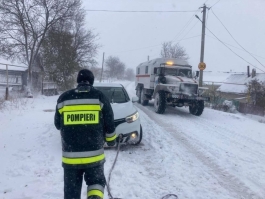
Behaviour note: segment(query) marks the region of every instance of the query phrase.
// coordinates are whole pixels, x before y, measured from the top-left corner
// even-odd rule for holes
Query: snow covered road
[[[117,163],[112,175],[111,184],[112,195],[126,199],[158,199],[169,193],[177,194],[180,198],[199,199],[212,198],[233,199],[265,198],[265,124],[239,114],[232,114],[206,109],[201,117],[190,115],[187,108],[168,108],[165,114],[161,115],[154,113],[152,102],[146,107],[137,104],[141,117],[144,134],[142,143],[138,147],[128,146],[122,147]],[[35,99],[29,99],[21,105],[0,113],[1,128],[0,133],[0,155],[1,159],[0,170],[0,199],[59,199],[63,198],[63,171],[61,165],[61,150],[60,135],[53,125],[53,112],[58,96],[52,97],[45,97],[41,96]],[[115,149],[106,149],[107,161],[105,165],[105,173],[107,177],[116,153]],[[130,96],[135,96],[134,83],[123,82]],[[86,191],[84,184],[81,196],[85,199]],[[108,198],[106,193],[104,199]]]

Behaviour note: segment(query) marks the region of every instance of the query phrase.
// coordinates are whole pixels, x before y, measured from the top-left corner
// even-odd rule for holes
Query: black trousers
[[[82,187],[83,177],[84,175],[84,178],[88,187],[95,186],[102,186],[104,190],[106,182],[104,174],[104,165],[94,167],[85,169],[69,169],[64,168],[64,199],[81,199],[81,191]],[[96,195],[92,195],[94,196],[87,196],[87,199],[103,199],[103,197],[100,197]]]

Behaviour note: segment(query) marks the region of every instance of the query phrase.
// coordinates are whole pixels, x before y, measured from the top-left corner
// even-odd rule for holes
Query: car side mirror
[[[199,71],[196,71],[196,76],[198,79],[199,75]]]
[[[135,96],[136,97],[132,97],[132,101],[133,103],[138,102],[139,98]]]

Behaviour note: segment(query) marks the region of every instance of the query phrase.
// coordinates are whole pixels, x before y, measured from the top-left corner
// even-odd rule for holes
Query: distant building
[[[233,74],[228,77],[224,82],[217,90],[220,94],[221,92],[222,97],[229,100],[234,100],[245,103],[251,103],[251,100],[249,95],[248,94],[247,89],[247,85],[250,81],[255,79],[265,84],[265,73],[258,73],[252,72],[252,73],[248,78],[248,74],[247,73],[243,74]]]
[[[8,83],[9,91],[14,91],[18,92],[23,91],[23,89],[27,86],[28,80],[28,68],[26,65],[8,61],[9,60],[0,59],[0,93],[1,97],[5,91],[7,86],[7,77],[8,79]],[[57,87],[56,83],[44,75],[44,70],[41,64],[38,59],[37,59],[32,69],[32,82],[33,90],[38,92],[39,91],[45,95],[51,95],[58,94]],[[7,73],[6,67],[6,63],[8,66],[8,71]]]
[[[5,60],[0,60],[0,90],[5,90],[7,86],[7,80],[8,78],[8,82],[9,90],[17,91],[21,91],[23,88],[23,87],[27,85],[27,68],[26,66],[21,64],[19,65],[17,65],[13,63],[11,63]],[[2,65],[4,64],[8,64],[8,73],[7,70],[6,65]],[[13,66],[13,65],[15,65],[17,66]]]

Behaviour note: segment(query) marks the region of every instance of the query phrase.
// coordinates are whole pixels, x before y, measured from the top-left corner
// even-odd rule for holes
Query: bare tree
[[[3,56],[8,59],[17,59],[28,65],[29,77],[28,82],[31,87],[32,75],[32,67],[48,30],[55,24],[61,20],[65,20],[72,18],[81,5],[81,0],[1,0],[0,5],[0,42],[1,48],[0,50]]]
[[[73,46],[77,52],[77,63],[79,63],[80,67],[84,68],[88,68],[89,66],[93,66],[94,68],[97,63],[94,59],[100,45],[96,43],[98,38],[98,35],[93,33],[92,30],[89,30],[85,28],[86,24],[85,23],[85,11],[80,9],[79,12],[76,13],[70,26],[73,29],[70,29],[73,35],[74,42]]]
[[[117,77],[116,78],[120,79],[124,77],[125,68],[125,64],[119,60],[121,59],[117,58],[119,57],[109,56],[106,60],[105,62],[107,70],[106,72],[108,73],[109,77],[113,78]]]
[[[125,78],[128,80],[133,81],[135,78],[135,73],[133,69],[129,68],[127,68],[125,72]]]
[[[185,47],[180,46],[177,42],[177,44],[173,44],[173,42],[171,41],[169,42],[164,42],[162,45],[161,53],[161,57],[166,58],[177,58],[187,61],[189,58],[184,48]]]
[[[101,68],[92,66],[90,69],[94,75],[95,79],[99,80],[101,76],[101,71],[102,69]]]
[[[77,52],[74,48],[73,43],[73,36],[71,33],[63,31],[59,31],[51,29],[48,33],[44,41],[42,46],[41,53],[42,60],[46,74],[56,82],[62,92],[63,91],[73,88],[75,81],[75,74],[80,68],[78,63],[76,62],[77,58]]]
[[[85,14],[84,10],[80,9],[73,17],[72,19],[66,20],[62,19],[59,22],[52,26],[43,42],[40,52],[42,60],[46,73],[53,78],[61,90],[69,89],[73,87],[75,82],[75,73],[77,73],[80,68],[89,68],[93,67],[97,63],[94,59],[97,52],[99,46],[96,42],[97,35],[95,35],[89,30],[85,30]]]

